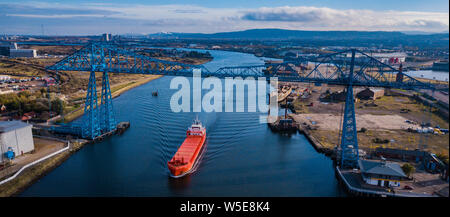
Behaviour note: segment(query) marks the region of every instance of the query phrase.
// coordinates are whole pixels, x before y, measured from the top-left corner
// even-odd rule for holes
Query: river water
[[[193,113],[176,113],[171,111],[169,102],[175,90],[168,89],[172,78],[166,76],[131,90],[114,99],[114,110],[119,121],[131,121],[131,126],[123,135],[110,137],[101,142],[87,145],[58,167],[20,194],[20,196],[345,196],[338,185],[334,172],[331,160],[322,154],[318,154],[303,135],[282,136],[271,132],[267,125],[259,122],[260,112],[243,112]],[[185,138],[185,131],[197,115],[207,129],[207,146],[198,168],[194,173],[180,179],[173,179],[168,177],[167,163]],[[220,51],[209,51],[215,59],[205,65],[210,71],[223,66],[242,65],[254,65],[264,63],[261,59],[249,54]],[[150,94],[156,90],[160,93],[156,98]]]
[[[426,70],[420,70],[416,71],[413,70],[405,72],[405,73],[411,76],[419,78],[434,79],[432,80],[444,81],[448,82],[449,80],[449,72],[438,71]]]

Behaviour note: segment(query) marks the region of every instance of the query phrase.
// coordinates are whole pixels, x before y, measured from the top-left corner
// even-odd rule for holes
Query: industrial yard
[[[372,182],[359,172],[342,170],[338,172],[341,182],[347,189],[350,194],[362,196],[385,195],[407,197],[441,196],[448,197],[449,188],[446,180],[448,176],[448,171],[445,166],[448,162],[449,146],[448,100],[443,99],[440,95],[433,99],[435,104],[431,104],[417,92],[405,91],[399,91],[380,88],[360,88],[354,90],[355,110],[355,119],[357,123],[357,130],[359,154],[362,159],[376,159],[376,163],[388,160],[393,165],[397,164],[402,167],[406,164],[413,165],[415,172],[408,178],[384,176],[396,181],[388,184],[381,182]],[[344,109],[345,93],[341,87],[323,85],[318,87],[307,84],[281,83],[278,88],[281,93],[288,87],[292,92],[288,95],[283,95],[289,102],[285,109],[289,109],[293,112],[288,114],[288,119],[292,119],[300,128],[317,150],[333,157],[337,157],[337,148],[341,144],[342,126],[343,120],[342,113]],[[429,163],[423,163],[417,159],[423,156],[430,156],[422,158]],[[284,128],[285,133],[290,132]],[[383,187],[383,185],[396,187]],[[380,170],[385,170],[382,165]]]
[[[427,140],[427,148],[436,153],[442,153],[448,155],[449,138],[448,133],[436,132],[430,132],[425,135],[416,131],[422,127],[419,123],[429,122],[431,127],[438,126],[443,129],[448,129],[449,125],[444,116],[438,116],[438,110],[434,107],[430,113],[430,107],[425,105],[411,97],[407,95],[399,95],[383,94],[374,100],[361,100],[357,98],[355,105],[356,114],[356,118],[358,125],[358,137],[361,148],[367,150],[382,146],[413,150],[419,147],[420,136],[426,136]],[[339,94],[333,94],[342,92],[342,88],[333,86],[328,87],[326,86],[316,87],[306,84],[300,85],[299,89],[309,89],[305,97],[300,96],[293,99],[290,107],[295,113],[289,114],[298,124],[305,124],[315,129],[311,133],[320,140],[325,147],[332,149],[339,143],[339,131],[341,130],[343,102],[338,99]],[[335,95],[336,101],[324,100],[326,94],[331,95]],[[379,143],[373,142],[376,140],[387,140],[388,142]],[[355,90],[355,95],[361,90],[363,89]]]

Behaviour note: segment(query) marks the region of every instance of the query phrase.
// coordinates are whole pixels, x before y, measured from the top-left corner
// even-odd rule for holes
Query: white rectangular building
[[[6,160],[5,154],[8,150],[10,146],[17,157],[18,156],[30,152],[34,150],[34,143],[32,133],[32,125],[24,122],[18,121],[0,121],[0,150],[1,154],[0,157],[0,162]]]
[[[393,162],[389,163],[384,160],[380,162],[379,161],[359,160],[358,162],[363,180],[370,185],[375,185],[383,187],[383,186],[388,188],[393,187],[399,187],[401,181],[404,181],[407,177],[403,171],[399,164]]]
[[[33,58],[37,56],[37,54],[36,50],[32,49],[10,49],[10,57],[14,58],[17,57],[31,57]]]
[[[11,80],[11,77],[8,75],[0,75],[0,81],[6,81]]]

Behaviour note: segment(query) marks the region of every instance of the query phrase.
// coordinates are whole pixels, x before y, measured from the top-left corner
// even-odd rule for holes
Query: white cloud
[[[323,28],[337,30],[410,30],[433,31],[441,31],[448,30],[449,24],[449,13],[427,12],[393,11],[350,10],[339,10],[328,8],[306,7],[292,7],[286,6],[284,7],[267,8],[266,7],[243,12],[242,19],[250,21],[270,23],[274,23],[291,26],[301,26],[312,29],[319,29]]]
[[[398,11],[340,10],[322,7],[268,7],[253,9],[215,8],[209,8],[192,5],[159,5],[107,4],[91,3],[78,5],[64,4],[34,3],[32,4],[0,4],[0,13],[10,17],[42,19],[84,19],[85,25],[94,25],[105,19],[113,19],[118,21],[117,25],[135,20],[134,29],[142,29],[142,33],[148,33],[161,31],[184,32],[202,32],[209,33],[213,32],[242,30],[252,28],[277,28],[311,30],[357,30],[380,31],[432,31],[437,32],[448,31],[449,25],[449,13],[427,12]],[[98,31],[105,31],[106,26],[102,26]],[[123,26],[111,26],[111,28],[118,29]],[[123,27],[124,34],[129,27]],[[89,18],[93,21],[88,23]]]

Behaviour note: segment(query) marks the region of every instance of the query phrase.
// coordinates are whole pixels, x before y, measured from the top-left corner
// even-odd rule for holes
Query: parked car
[[[406,190],[413,190],[414,188],[408,185],[405,185],[404,188]]]

